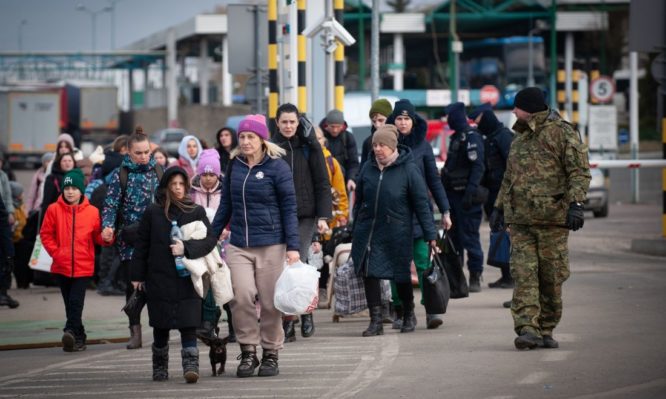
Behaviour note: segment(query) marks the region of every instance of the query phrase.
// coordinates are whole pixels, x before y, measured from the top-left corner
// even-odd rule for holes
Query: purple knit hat
[[[238,125],[237,134],[239,134],[242,132],[252,132],[256,134],[265,140],[269,140],[269,134],[268,129],[266,125],[266,120],[264,116],[259,114],[255,114],[251,115],[247,115]]]
[[[206,173],[212,173],[218,176],[221,174],[220,158],[217,150],[213,149],[207,149],[202,152],[198,162],[196,174],[199,175]]]

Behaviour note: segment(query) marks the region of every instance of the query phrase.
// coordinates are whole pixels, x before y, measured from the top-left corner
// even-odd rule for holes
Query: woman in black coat
[[[198,350],[196,346],[196,329],[201,323],[202,298],[197,295],[190,276],[180,277],[176,269],[175,256],[183,256],[190,259],[195,259],[205,256],[215,248],[217,241],[203,208],[193,203],[187,194],[190,190],[187,172],[179,167],[172,167],[165,171],[157,190],[155,202],[148,207],[142,218],[131,266],[132,283],[135,289],[145,290],[150,324],[153,328],[154,342],[152,346],[153,356],[153,380],[162,381],[168,379],[168,342],[170,329],[177,329],[181,332],[182,356],[184,376],[188,383],[198,381]],[[195,221],[202,221],[207,228],[207,236],[203,239],[171,242],[170,233],[172,226],[172,221],[176,221],[179,227]]]
[[[322,234],[328,230],[328,219],[332,218],[332,201],[331,189],[326,164],[320,144],[317,140],[311,124],[307,119],[301,116],[296,106],[286,102],[278,108],[276,114],[276,122],[278,130],[273,139],[275,143],[287,152],[283,158],[289,165],[292,171],[296,196],[301,261],[307,262],[308,251],[312,243],[312,237],[316,227],[318,233]],[[301,315],[301,336],[308,337],[313,336],[315,329],[312,314]],[[285,342],[292,342],[296,339],[294,330],[295,316],[285,316],[283,326],[285,333]]]
[[[410,273],[410,264],[413,257],[412,220],[414,214],[423,232],[423,239],[430,244],[430,248],[436,248],[436,230],[428,202],[428,191],[422,177],[412,159],[410,149],[402,145],[398,146],[398,131],[394,125],[385,125],[377,130],[373,136],[373,155],[363,166],[357,182],[353,238],[351,255],[357,274],[363,276],[367,301],[370,309],[371,321],[368,329],[363,332],[363,336],[383,335],[380,279],[395,280],[398,295],[403,305],[403,318],[401,332],[412,332],[415,328],[414,299]]]

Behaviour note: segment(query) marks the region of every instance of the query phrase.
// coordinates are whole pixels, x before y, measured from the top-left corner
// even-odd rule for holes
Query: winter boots
[[[401,334],[402,333],[414,332],[417,322],[414,310],[414,304],[413,303],[409,304],[403,304],[403,313],[402,326],[400,330]]]
[[[395,306],[394,309],[394,319],[392,325],[392,329],[401,329],[402,327],[403,311],[403,307],[401,306]]]
[[[183,375],[187,383],[197,383],[199,376],[199,350],[195,347],[186,347],[181,350],[182,363],[183,371]]]
[[[382,310],[382,306],[374,306],[370,308],[370,315],[371,319],[368,327],[364,332],[363,330],[362,336],[367,337],[372,336],[383,335],[384,333],[383,329]]]
[[[257,366],[259,366],[259,361],[256,355],[256,347],[253,345],[241,345],[241,353],[237,359],[240,360],[237,370],[237,377],[244,378],[252,376]]]
[[[312,313],[307,314],[301,315],[301,335],[305,338],[310,337],[314,334],[315,330],[314,322]]]
[[[0,307],[3,306],[7,306],[12,309],[16,308],[19,306],[19,302],[14,299],[5,292],[4,293],[0,293]]]
[[[279,374],[278,361],[278,350],[273,350],[263,349],[261,364],[259,367],[258,376],[261,377],[268,377],[275,376]]]
[[[142,347],[142,333],[141,324],[135,325],[130,325],[130,337],[128,343],[126,347],[128,350],[133,349],[137,349]]]
[[[152,348],[152,357],[153,373],[152,377],[153,381],[164,381],[168,380],[168,357],[169,347],[168,345],[162,348],[157,348],[153,343]]]
[[[514,340],[514,344],[517,349],[534,349],[539,346],[543,346],[544,343],[542,338],[530,332],[523,332]]]
[[[284,341],[285,343],[289,342],[293,342],[296,340],[295,329],[294,324],[295,326],[295,320],[294,320],[289,317],[283,319]]]
[[[481,292],[481,277],[482,273],[480,272],[474,272],[470,271],[469,276],[469,292]]]

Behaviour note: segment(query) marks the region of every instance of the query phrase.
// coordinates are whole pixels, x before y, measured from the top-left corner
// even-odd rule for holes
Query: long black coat
[[[141,220],[138,240],[132,257],[131,270],[132,281],[145,281],[150,327],[174,329],[200,326],[202,311],[202,299],[197,295],[190,277],[178,277],[176,270],[175,261],[170,248],[170,239],[171,221],[166,218],[163,207],[157,204],[153,204],[148,207]],[[209,223],[204,209],[198,205],[191,213],[184,213],[174,206],[171,206],[170,218],[177,220],[179,226],[200,220],[208,227],[208,234],[205,239],[184,241],[186,258],[195,259],[205,256],[215,248],[217,240]]]
[[[304,131],[303,125],[301,122],[295,135],[289,138],[285,137],[280,133],[275,134],[273,142],[285,150],[286,154],[283,158],[291,168],[294,180],[297,206],[297,219],[312,218],[323,218],[330,219],[332,215],[332,203],[331,188],[326,167],[326,163],[320,146],[314,135]]]
[[[399,156],[394,163],[380,171],[373,155],[362,167],[357,184],[352,250],[351,254],[357,273],[362,274],[360,268],[364,254],[368,261],[367,277],[395,280],[402,283],[411,281],[410,264],[413,257],[412,220],[414,214],[424,233],[424,240],[434,240],[437,236],[432,214],[428,205],[428,191],[423,178],[411,158],[411,150],[407,147],[398,145]]]

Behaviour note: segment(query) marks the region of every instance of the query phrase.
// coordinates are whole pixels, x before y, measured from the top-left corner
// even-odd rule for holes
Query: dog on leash
[[[228,337],[221,338],[217,337],[213,338],[199,336],[199,339],[206,345],[210,347],[209,356],[212,369],[212,376],[219,376],[225,372],[225,366],[227,355],[227,351],[226,346],[228,342]],[[219,369],[215,368],[218,363],[220,364]]]

